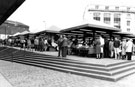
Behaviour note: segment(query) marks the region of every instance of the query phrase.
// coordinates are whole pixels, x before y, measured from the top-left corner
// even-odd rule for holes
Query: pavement
[[[96,79],[88,77],[77,75],[74,74],[61,72],[49,69],[39,67],[31,66],[17,63],[7,62],[9,61],[4,61],[0,60],[0,73],[11,83],[13,87],[102,87],[100,86],[105,87],[135,87],[135,83],[134,85],[135,79],[135,74],[133,74],[120,80],[116,82],[112,82],[98,79]],[[2,86],[0,86],[1,87],[7,87],[3,85],[7,84],[6,83],[2,84]],[[4,81],[4,79],[0,80],[3,81]],[[10,86],[6,86],[8,87],[10,87]]]
[[[4,76],[0,73],[0,87],[13,87]]]

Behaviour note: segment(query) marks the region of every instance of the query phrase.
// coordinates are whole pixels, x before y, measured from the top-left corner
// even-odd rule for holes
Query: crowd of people
[[[21,39],[20,38],[12,39],[10,38],[5,40],[1,40],[0,44],[1,42],[1,45],[7,45],[16,47],[20,47],[20,49],[33,51],[36,50],[34,51],[39,51],[44,52],[42,51],[47,51],[50,49],[48,48],[53,48],[54,50],[58,50],[57,47],[58,47],[56,43],[56,41],[55,43],[52,39],[51,41],[51,38],[37,37],[33,38],[35,37],[31,38],[27,38]]]
[[[88,51],[88,49],[91,50],[90,47],[93,46],[94,50],[93,54],[94,53],[96,54],[96,59],[106,58],[123,59],[131,60],[132,54],[134,54],[135,50],[135,45],[132,40],[128,38],[124,39],[121,40],[116,37],[114,38],[104,38],[101,36],[96,37],[96,38],[91,41],[87,42],[86,40],[82,40],[79,42],[78,38],[67,38],[66,35],[60,35],[58,39],[57,40],[51,39],[53,38],[39,37],[28,38],[20,39],[21,38],[15,39],[10,39],[10,38],[6,40],[0,41],[1,44],[4,45],[16,46],[20,47],[20,48],[25,50],[26,49],[31,51],[36,50],[34,51],[39,51],[43,52],[44,51],[48,51],[49,48],[53,48],[54,50],[58,51],[58,57],[60,57],[64,58],[69,54],[77,54],[75,55],[81,54],[81,49],[86,48],[87,48],[87,50],[85,49],[82,51],[84,55],[87,55]],[[82,48],[79,50],[77,49]]]
[[[123,59],[131,60],[132,54],[134,54],[135,50],[135,46],[132,39],[129,38],[120,40],[116,37],[113,39],[114,38],[108,39],[108,38],[104,41],[103,42],[99,36],[98,38],[96,38],[93,44],[94,44],[95,48],[96,55],[97,59],[100,59],[101,57],[108,58],[122,59],[125,60]]]

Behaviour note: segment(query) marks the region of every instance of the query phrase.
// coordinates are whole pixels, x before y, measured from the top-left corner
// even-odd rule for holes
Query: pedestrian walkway
[[[0,87],[13,87],[4,77],[0,72]]]

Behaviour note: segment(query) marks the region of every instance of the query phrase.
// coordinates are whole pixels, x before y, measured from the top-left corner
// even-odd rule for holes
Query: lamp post
[[[6,38],[6,25],[5,27],[5,40]]]
[[[46,23],[47,22],[43,21],[45,29],[46,29]]]

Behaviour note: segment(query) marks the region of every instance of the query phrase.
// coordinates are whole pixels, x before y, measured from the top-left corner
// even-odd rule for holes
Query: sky
[[[30,26],[30,31],[32,32],[36,32],[41,31],[47,29],[51,26],[57,26],[58,28],[62,28],[67,25],[75,23],[79,21],[83,21],[83,17],[84,11],[87,6],[92,4],[93,5],[109,5],[124,6],[135,7],[134,2],[135,4],[135,1],[133,0],[27,0],[9,17],[8,20],[10,20],[20,22]]]

